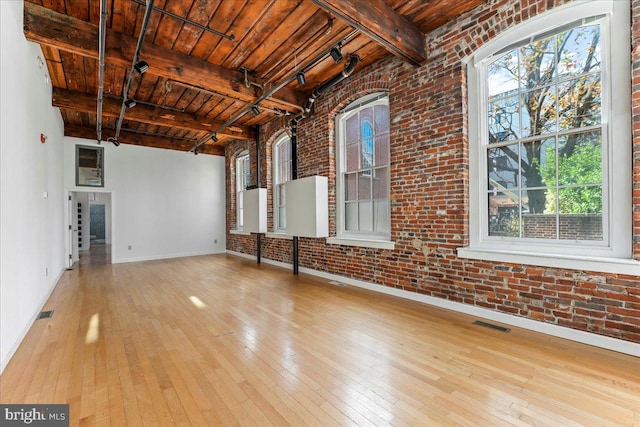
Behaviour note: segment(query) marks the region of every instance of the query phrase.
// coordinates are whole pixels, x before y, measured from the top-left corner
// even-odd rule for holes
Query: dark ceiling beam
[[[212,132],[221,126],[222,122],[207,119],[189,114],[139,104],[125,111],[126,120],[161,126],[190,130]],[[52,97],[53,106],[65,109],[95,114],[96,102],[95,96],[80,92],[67,90],[54,87]],[[220,136],[243,140],[255,141],[255,131],[247,127],[237,125],[226,128],[220,132]],[[121,103],[120,99],[105,98],[103,102],[103,117],[119,117]]]
[[[181,139],[173,139],[169,137],[161,137],[135,133],[122,130],[120,134],[119,142],[125,144],[168,149],[187,152],[193,149],[194,143],[193,141]],[[93,127],[74,125],[65,125],[64,132],[65,136],[89,139],[95,139],[97,130]],[[206,144],[199,147],[197,152],[205,154],[224,156],[224,147],[219,145],[210,145]],[[115,137],[115,129],[103,128],[103,139]]]
[[[244,83],[244,77],[242,73],[184,54],[146,42],[142,46],[141,57],[151,65],[148,73],[158,76],[197,86],[232,97],[244,102],[253,103],[259,96],[255,87],[247,87]],[[87,57],[98,59],[98,27],[88,22],[77,19],[29,2],[24,3],[24,33],[28,40]],[[137,41],[134,37],[113,31],[108,31],[106,45],[106,62],[130,67]],[[298,113],[308,96],[288,88],[283,88],[273,96],[261,102],[267,107]],[[264,84],[260,79],[251,78],[252,83]]]
[[[426,45],[425,36],[415,25],[399,14],[383,0],[313,0],[318,6],[346,22],[374,40],[398,57],[414,65],[422,65],[426,59]]]

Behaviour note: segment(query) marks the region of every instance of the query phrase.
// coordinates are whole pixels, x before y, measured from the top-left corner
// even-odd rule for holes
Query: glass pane
[[[358,231],[358,203],[356,202],[345,203],[345,230],[350,231]]]
[[[359,138],[359,134],[360,130],[359,127],[358,114],[355,114],[346,120],[346,143],[356,143]]]
[[[488,94],[490,97],[507,93],[518,89],[518,55],[516,50],[506,53],[488,66]]]
[[[358,173],[358,200],[367,200],[371,199],[371,192],[372,188],[371,177],[371,170]]]
[[[600,31],[600,25],[590,25],[573,29],[558,35],[558,44],[560,47],[558,67],[558,71],[560,78],[568,76],[572,76],[600,70],[601,62]]]
[[[346,171],[353,171],[358,170],[359,166],[359,143],[355,143],[351,144],[346,144]]]
[[[561,188],[559,197],[560,211],[560,239],[571,240],[580,240],[599,241],[603,240],[602,205],[602,191],[600,186],[592,186],[590,187],[581,187]]]
[[[558,91],[559,125],[561,130],[572,129],[601,124],[601,78],[600,74],[596,74],[568,81],[562,84],[558,85]]]
[[[388,183],[389,179],[388,168],[380,168],[372,170],[373,190],[373,199],[386,199],[388,196]]]
[[[555,214],[531,213],[523,213],[522,218],[523,237],[530,238],[556,239],[557,231],[557,218]]]
[[[376,200],[373,205],[374,209],[375,229],[376,232],[390,232],[389,206],[388,202],[385,198],[384,200]]]
[[[519,237],[520,233],[519,216],[519,203],[517,197],[512,193],[508,194],[501,192],[489,193],[489,214],[488,218],[489,222],[488,226],[489,236],[496,236]]]
[[[522,191],[522,207],[523,213],[532,214],[548,214],[556,212],[556,208],[555,189],[547,188],[543,188],[541,189],[530,189]]]
[[[557,111],[555,101],[556,95],[555,90],[555,86],[545,88],[524,93],[522,99],[522,137],[545,134],[556,131],[557,127],[556,122]]]
[[[360,129],[362,129],[362,127],[363,123],[367,122],[370,124],[374,122],[373,115],[373,108],[371,107],[370,107],[362,109],[359,113],[360,123]]]
[[[577,187],[559,188],[559,206],[561,214],[602,214],[602,190],[600,186],[587,186],[583,187]]]
[[[601,135],[600,131],[584,133],[568,135],[560,137],[558,149],[559,154],[558,171],[559,185],[594,184],[602,184],[602,156]]]
[[[345,200],[348,201],[353,200],[357,200],[357,177],[356,173],[352,173],[348,174],[345,174]]]
[[[555,137],[543,140],[533,141],[521,144],[522,187],[543,187],[554,186],[556,181],[556,168]]]
[[[373,231],[373,204],[370,200],[365,202],[359,202],[359,231]]]
[[[280,184],[277,188],[278,198],[277,202],[278,206],[285,206],[286,204],[286,187],[284,184]]]
[[[238,209],[242,209],[243,207],[243,193],[241,190],[239,193],[238,191],[237,202],[237,207]]]
[[[552,36],[547,38],[535,41],[521,48],[520,49],[520,73],[521,89],[526,90],[536,88],[551,83],[555,78],[555,65],[554,61],[555,53],[555,45],[556,37]]]
[[[381,135],[376,135],[375,140],[375,166],[383,165],[387,165],[389,162],[389,133],[385,133]]]
[[[490,148],[487,152],[487,157],[488,180],[489,190],[498,190],[506,188],[516,188],[518,180],[518,144],[511,145],[498,148]]]
[[[375,116],[375,120],[374,125],[375,129],[375,134],[377,135],[381,133],[389,131],[389,109],[387,105],[377,105],[374,112]]]
[[[281,229],[285,229],[286,227],[286,207],[283,206],[278,208],[278,228]]]
[[[365,121],[362,125],[361,157],[362,163],[360,168],[369,168],[373,166],[373,132],[371,124]]]
[[[492,143],[516,139],[520,137],[520,123],[519,112],[518,95],[502,98],[498,98],[489,102],[489,142]]]

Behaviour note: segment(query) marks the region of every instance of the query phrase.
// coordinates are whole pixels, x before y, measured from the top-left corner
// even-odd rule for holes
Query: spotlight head
[[[343,56],[339,48],[337,47],[331,48],[330,55],[334,60],[336,64],[340,62],[343,58]]]
[[[251,108],[252,113],[257,116],[258,114],[259,116],[260,112],[259,108],[255,105],[254,104]]]
[[[211,140],[214,142],[218,142],[218,139],[216,134],[215,133],[211,135]]]
[[[127,108],[131,108],[135,106],[136,106],[136,101],[133,99],[126,99],[124,102],[124,103]]]
[[[149,68],[149,64],[145,61],[139,61],[134,65],[134,69],[139,73],[142,74],[146,72]]]
[[[196,146],[194,149],[194,155],[198,156],[196,155],[198,155],[198,150]]]
[[[112,143],[117,147],[121,144],[116,140],[114,140],[116,139],[112,140]]]
[[[301,72],[296,75],[297,81],[300,86],[304,86],[306,83],[306,78],[303,72]]]

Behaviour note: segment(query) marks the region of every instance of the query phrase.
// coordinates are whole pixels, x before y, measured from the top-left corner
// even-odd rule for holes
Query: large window
[[[250,170],[249,155],[246,151],[239,154],[236,159],[236,213],[237,229],[242,231],[243,225],[243,206],[244,208],[243,196],[250,181]]]
[[[522,25],[509,35],[491,43],[475,56],[469,67],[470,157],[471,187],[471,246],[504,251],[542,252],[546,255],[630,257],[630,218],[624,210],[630,207],[630,167],[616,165],[615,158],[627,162],[631,144],[629,128],[629,48],[628,2],[611,1],[576,4],[556,10]]]
[[[337,167],[338,171],[337,180],[339,205],[338,210],[338,236],[361,239],[390,240],[389,181],[389,111],[387,95],[378,93],[361,99],[348,106],[337,118],[337,146],[338,150]]]
[[[286,204],[285,183],[291,179],[292,175],[292,160],[291,141],[289,137],[285,135],[279,139],[274,143],[272,169],[273,167],[273,192],[274,232],[284,232],[286,229]]]

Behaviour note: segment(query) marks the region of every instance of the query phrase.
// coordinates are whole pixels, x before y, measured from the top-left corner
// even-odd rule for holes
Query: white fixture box
[[[286,199],[286,234],[291,236],[319,238],[324,237],[328,237],[328,181],[327,177],[321,176],[313,176],[290,181],[285,183]]]
[[[267,233],[267,189],[263,188],[257,188],[255,189],[245,191],[243,195],[243,202],[244,206],[243,213],[243,231],[253,233]]]

